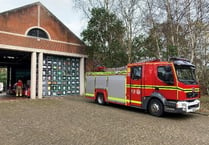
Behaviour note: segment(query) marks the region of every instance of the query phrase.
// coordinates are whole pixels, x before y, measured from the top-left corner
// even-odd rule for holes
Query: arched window
[[[30,30],[27,34],[29,36],[37,37],[42,38],[49,39],[49,37],[46,32],[41,29],[38,28],[34,28]]]

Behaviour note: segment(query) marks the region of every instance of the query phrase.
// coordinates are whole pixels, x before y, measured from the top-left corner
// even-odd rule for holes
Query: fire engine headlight
[[[180,103],[177,103],[176,107],[179,108],[187,108],[187,104],[183,102],[178,102]]]
[[[182,103],[182,107],[184,108],[188,106],[187,105],[186,103]]]

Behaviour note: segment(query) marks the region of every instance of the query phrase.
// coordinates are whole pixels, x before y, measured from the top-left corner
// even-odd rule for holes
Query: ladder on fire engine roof
[[[111,68],[105,68],[104,71],[107,72],[114,72],[121,71],[125,71],[127,66],[121,66],[123,67]]]

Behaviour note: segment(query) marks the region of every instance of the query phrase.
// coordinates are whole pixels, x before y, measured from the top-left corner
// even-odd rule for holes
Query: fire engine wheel
[[[96,100],[98,104],[103,105],[105,104],[104,98],[103,94],[98,94]]]
[[[149,104],[148,109],[149,113],[154,116],[158,116],[158,117],[162,116],[164,112],[163,105],[164,104],[160,103],[162,102],[157,99],[152,99]]]

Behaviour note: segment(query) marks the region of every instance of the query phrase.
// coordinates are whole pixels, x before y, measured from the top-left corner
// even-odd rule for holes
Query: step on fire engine
[[[177,58],[173,58],[169,61],[162,61],[158,60],[138,63],[128,64],[125,71],[96,72],[88,72],[86,75],[86,97],[95,100],[99,104],[112,103],[135,107],[147,110],[151,115],[158,116],[162,116],[164,112],[177,113],[183,113],[194,112],[200,109],[200,102],[198,99],[200,96],[200,91],[199,86],[195,78],[195,66],[188,61],[184,59]]]

